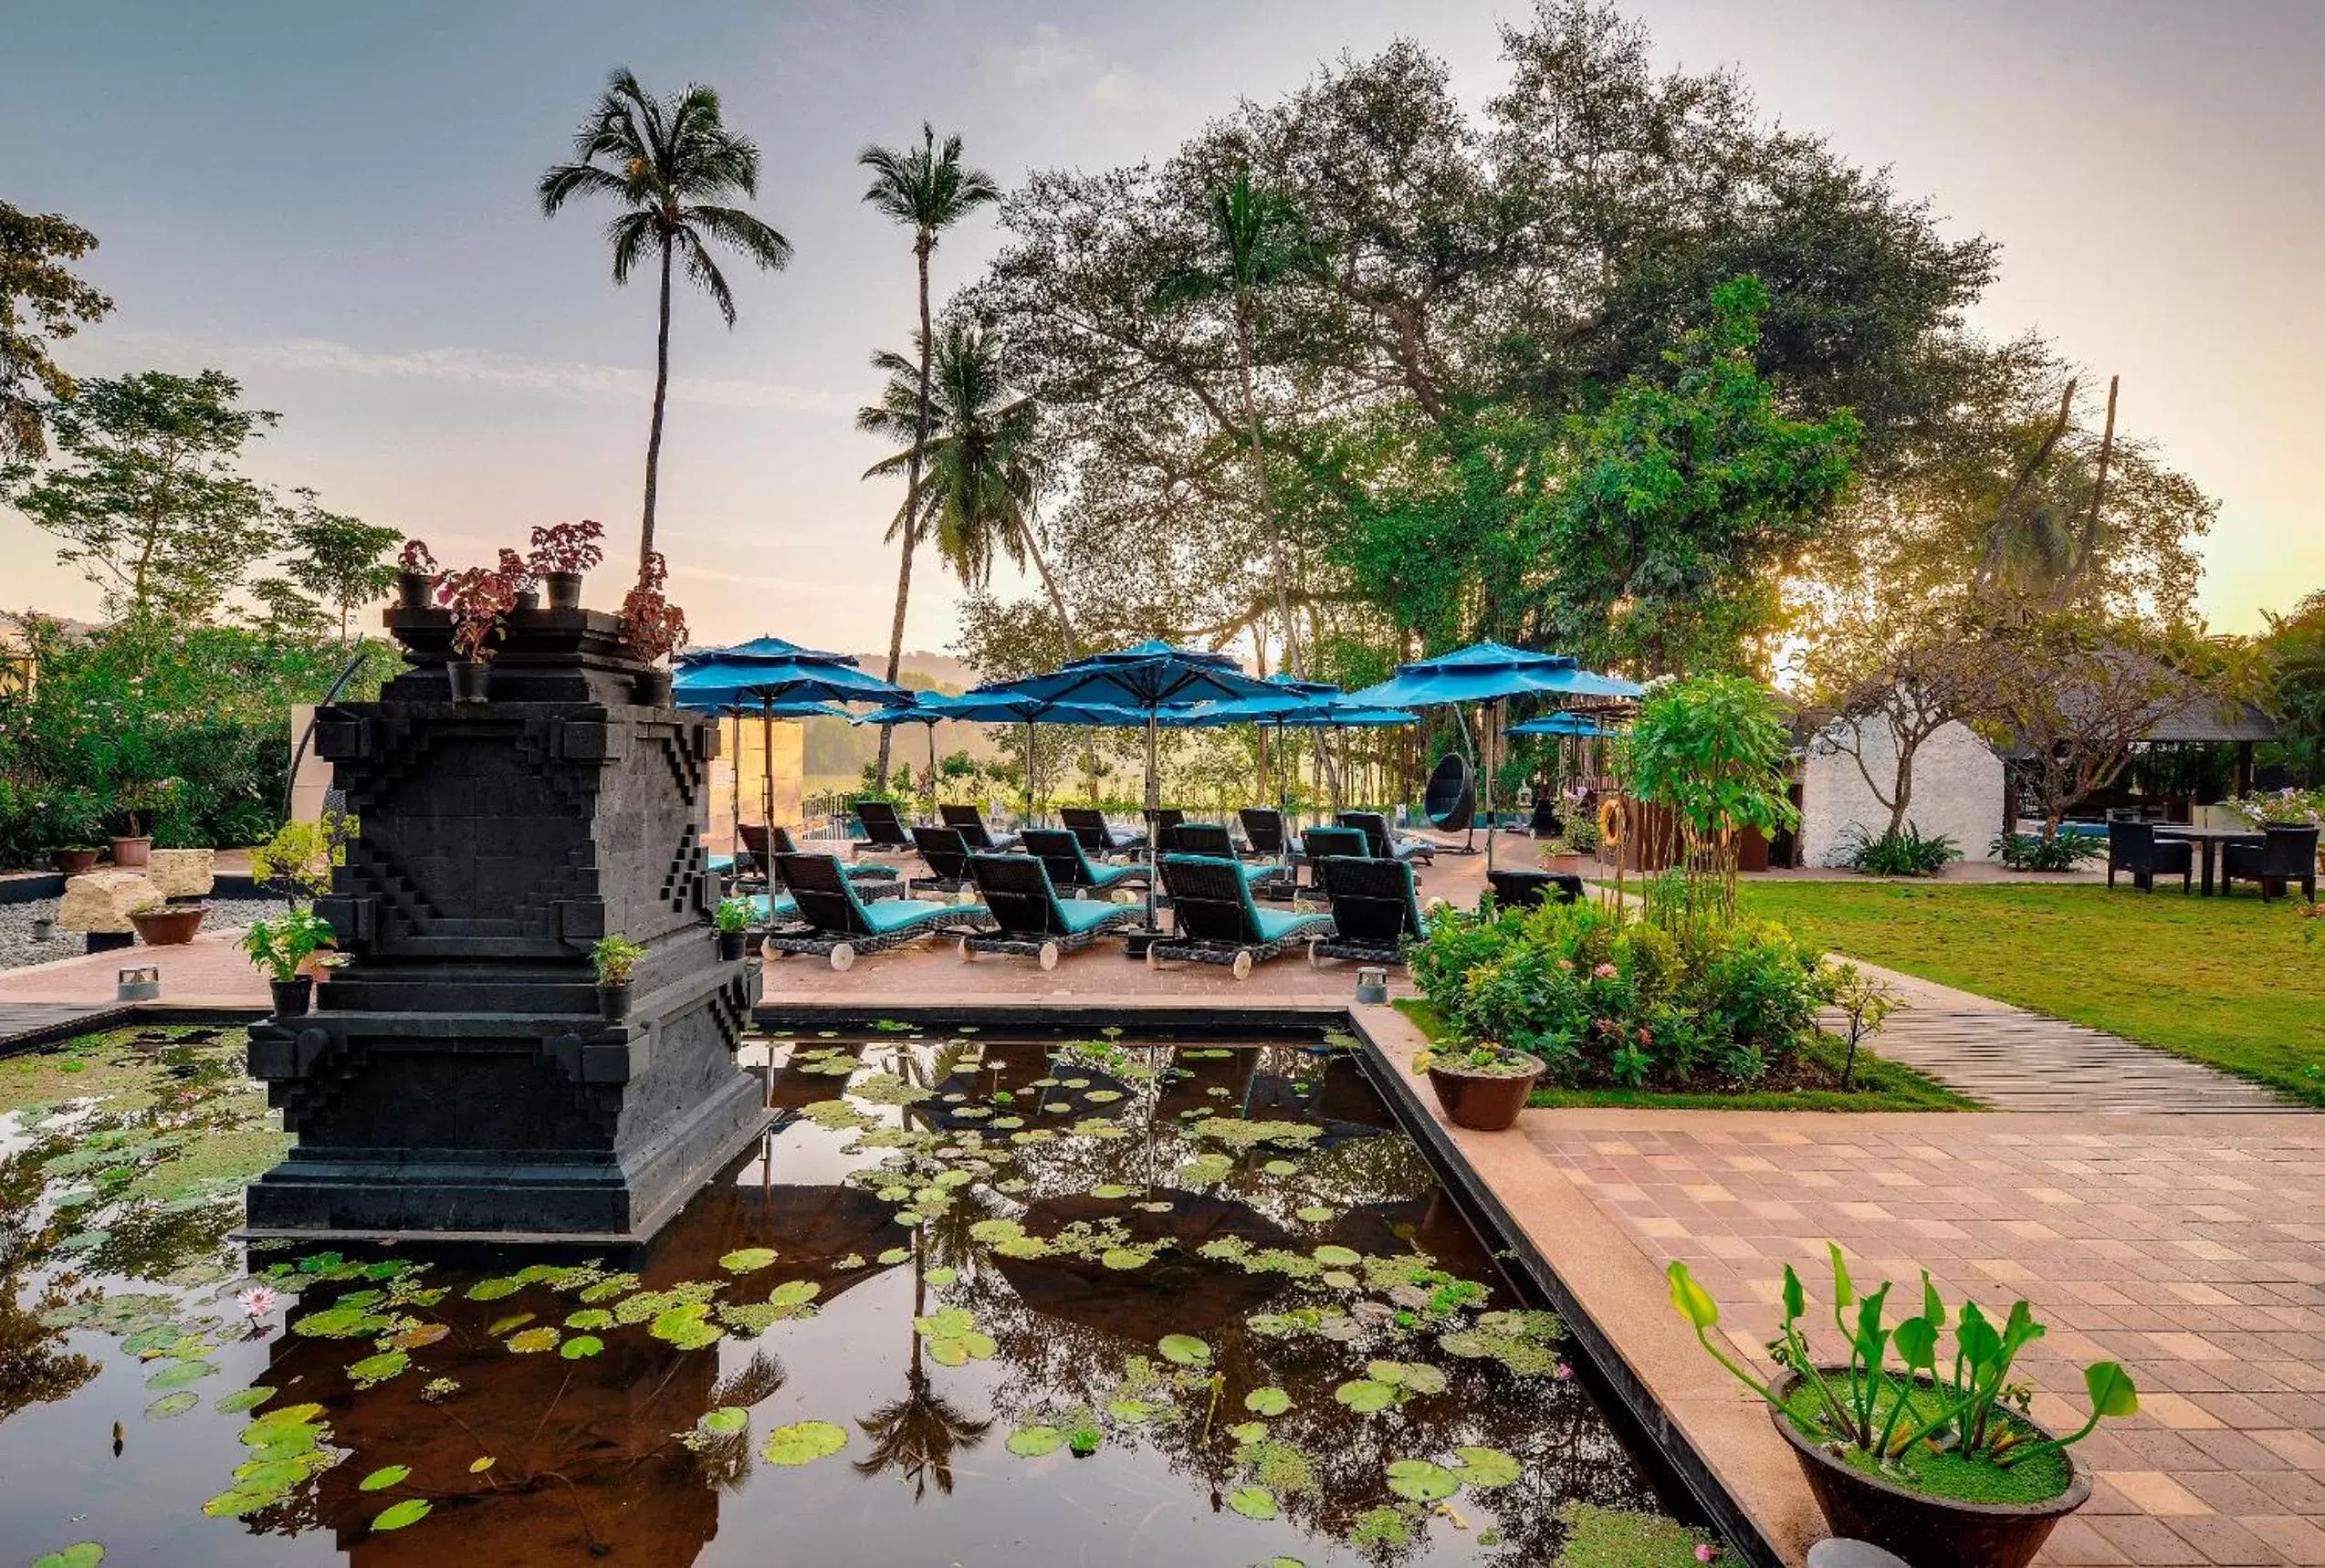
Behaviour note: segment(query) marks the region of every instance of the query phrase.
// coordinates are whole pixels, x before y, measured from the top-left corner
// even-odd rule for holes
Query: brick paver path
[[[1817,1301],[1829,1301],[1825,1240],[1841,1243],[1858,1280],[1914,1282],[1926,1267],[1952,1303],[1971,1293],[1989,1307],[2026,1294],[2050,1330],[2018,1364],[2037,1389],[2034,1414],[2057,1427],[2080,1425],[2082,1364],[2110,1357],[2130,1367],[2142,1391],[2142,1415],[2105,1426],[2078,1449],[2097,1478],[2093,1500],[2055,1533],[2044,1560],[2060,1564],[2325,1564],[2325,1119],[2304,1115],[2064,1116],[1799,1115],[1588,1111],[1528,1112],[1522,1129],[1532,1148],[1609,1216],[1655,1270],[1681,1257],[1722,1302],[1732,1339],[1752,1355],[1775,1331],[1781,1264],[1794,1262]]]

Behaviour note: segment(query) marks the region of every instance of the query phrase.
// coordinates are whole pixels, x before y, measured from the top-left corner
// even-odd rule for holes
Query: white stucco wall
[[[1965,726],[1953,722],[1935,732],[1916,751],[1908,818],[1924,836],[1950,836],[1968,861],[1987,861],[1991,842],[2000,831],[2004,799],[2004,768],[1996,755]],[[1799,834],[1804,866],[1828,865],[1853,823],[1876,835],[1888,826],[1889,812],[1866,784],[1854,758],[1820,738],[1811,745],[1802,765],[1802,820]],[[1886,789],[1894,775],[1895,740],[1887,725],[1876,719],[1866,727],[1863,743],[1866,766]]]

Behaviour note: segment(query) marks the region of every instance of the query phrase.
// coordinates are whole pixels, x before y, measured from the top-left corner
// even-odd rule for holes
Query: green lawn
[[[2325,921],[2302,919],[2292,899],[2264,905],[2255,894],[2209,899],[2159,889],[2153,895],[2089,884],[1932,884],[1848,881],[1747,883],[1742,894],[1747,909],[1785,920],[1813,942],[1858,958],[2140,1040],[2266,1083],[2309,1103],[2325,1105]]]

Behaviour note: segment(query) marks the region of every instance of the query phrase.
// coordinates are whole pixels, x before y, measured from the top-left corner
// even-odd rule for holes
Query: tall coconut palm
[[[900,149],[869,146],[859,154],[858,163],[874,171],[874,179],[862,199],[913,230],[917,287],[919,359],[917,386],[920,401],[926,402],[930,371],[928,354],[932,339],[928,263],[941,233],[979,206],[999,201],[1000,190],[986,172],[962,164],[960,137],[949,135],[939,149],[931,126],[925,121],[922,144]],[[898,678],[913,556],[918,539],[908,525],[901,537],[899,570],[885,675],[892,684]],[[906,499],[899,517],[916,520],[920,514],[917,500],[927,429],[916,427],[907,470]],[[882,727],[878,746],[877,777],[886,779],[894,727]]]
[[[668,382],[673,264],[683,261],[688,277],[713,298],[730,329],[738,316],[731,292],[706,240],[728,246],[767,271],[786,266],[792,249],[783,235],[745,210],[721,203],[755,195],[761,157],[755,142],[724,127],[717,92],[696,84],[668,99],[656,99],[626,69],[615,70],[599,103],[574,135],[574,162],[551,166],[539,182],[538,194],[543,215],[553,215],[577,193],[605,194],[627,208],[607,225],[614,283],[624,284],[640,259],[659,253],[659,293],[655,382],[645,470],[640,549],[642,570],[654,553],[658,470]]]
[[[1210,257],[1170,272],[1153,288],[1153,307],[1167,311],[1221,298],[1229,304],[1247,436],[1258,502],[1273,559],[1277,609],[1283,626],[1287,666],[1295,678],[1305,678],[1298,631],[1291,612],[1290,560],[1274,511],[1255,392],[1254,340],[1260,298],[1266,291],[1320,270],[1328,261],[1329,249],[1313,235],[1296,206],[1284,195],[1254,186],[1247,171],[1210,186],[1208,204]]]
[[[1036,444],[1040,407],[1031,397],[1012,396],[1000,377],[999,347],[992,335],[957,321],[941,329],[933,354],[924,350],[916,362],[890,350],[874,354],[872,364],[889,377],[881,402],[860,410],[857,426],[869,433],[911,444],[867,469],[865,478],[910,472],[916,457],[921,468],[886,536],[932,541],[965,588],[982,588],[999,556],[1021,568],[1031,561],[1060,621],[1069,659],[1079,653],[1065,602],[1041,549],[1030,507],[1047,476]]]

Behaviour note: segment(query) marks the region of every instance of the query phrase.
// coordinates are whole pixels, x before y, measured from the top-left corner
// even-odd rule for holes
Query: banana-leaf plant
[[[1949,1361],[1940,1352],[1949,1311],[1924,1270],[1920,1313],[1888,1327],[1885,1320],[1891,1282],[1860,1295],[1838,1246],[1828,1243],[1833,1279],[1833,1321],[1848,1351],[1845,1364],[1819,1365],[1800,1324],[1808,1309],[1806,1292],[1793,1267],[1784,1268],[1782,1328],[1768,1348],[1771,1359],[1795,1372],[1811,1393],[1811,1409],[1790,1406],[1710,1337],[1720,1319],[1717,1302],[1677,1260],[1667,1270],[1673,1304],[1691,1323],[1705,1350],[1754,1393],[1778,1408],[1790,1408],[1818,1440],[1863,1451],[1890,1469],[1919,1443],[2006,1469],[2088,1437],[2101,1418],[2129,1416],[2138,1410],[2137,1392],[2129,1373],[2115,1361],[2094,1362],[2083,1373],[2091,1412],[2080,1428],[2061,1437],[2043,1438],[2029,1423],[2001,1412],[2026,1412],[2032,1390],[2011,1376],[2017,1354],[2046,1333],[2023,1298],[2013,1304],[1998,1327],[1974,1301],[1964,1301],[1952,1321],[1954,1351]],[[1891,1350],[1904,1371],[1888,1366]]]

